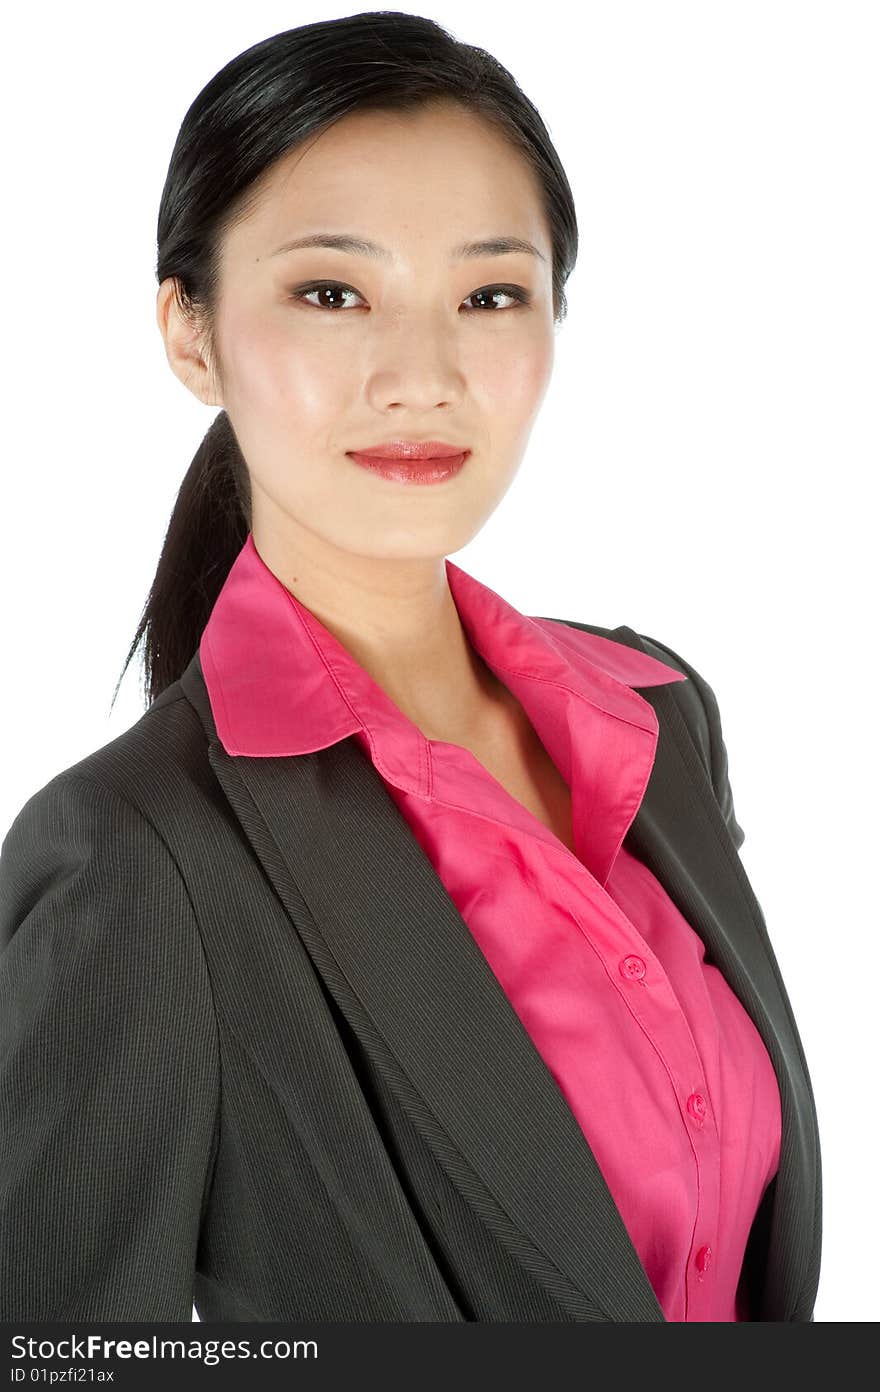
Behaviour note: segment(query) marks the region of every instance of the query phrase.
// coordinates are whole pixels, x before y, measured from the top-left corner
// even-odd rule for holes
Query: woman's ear
[[[204,404],[223,407],[224,403],[213,371],[202,350],[202,334],[196,319],[182,307],[174,277],[168,277],[159,286],[156,311],[157,322],[164,341],[167,359],[176,376]]]

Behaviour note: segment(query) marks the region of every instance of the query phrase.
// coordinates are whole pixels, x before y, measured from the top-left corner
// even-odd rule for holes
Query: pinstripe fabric
[[[450,899],[370,763],[353,739],[295,758],[232,758],[218,742],[197,653],[186,671],[129,730],[52,779],[21,808],[0,849],[0,1319],[189,1319],[192,1300],[204,1320],[485,1321],[658,1321],[664,1318],[583,1134]],[[651,781],[626,839],[679,906],[756,1023],[778,1074],[783,1112],[781,1165],[755,1220],[746,1256],[756,1320],[809,1321],[818,1282],[821,1227],[819,1147],[813,1096],[796,1026],[758,905],[736,851],[743,836],[734,814],[717,703],[704,679],[670,650],[629,630],[572,624],[673,661],[691,681],[640,690],[658,713],[660,734]]]

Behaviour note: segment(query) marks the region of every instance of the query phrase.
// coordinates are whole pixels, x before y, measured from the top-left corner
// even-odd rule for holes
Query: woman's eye
[[[339,291],[348,294],[358,296],[358,292],[351,287],[341,283],[331,282],[321,282],[308,286],[304,286],[292,293],[292,299],[301,300],[307,303],[312,303],[305,298],[310,295],[318,295],[324,297],[331,293]],[[323,298],[313,307],[322,308],[329,308],[333,310],[339,308],[338,303],[328,303],[327,298]]]
[[[505,297],[513,300],[515,305],[522,305],[527,304],[532,300],[529,292],[521,287],[500,285],[481,288],[473,293],[466,299],[474,300],[478,298],[484,302],[493,300],[496,296]]]
[[[363,298],[351,286],[337,282],[317,282],[299,288],[291,293],[291,298],[311,305],[316,308],[325,308],[334,311],[345,307],[340,298],[347,295]],[[514,301],[510,306],[501,305],[500,308],[513,308],[531,303],[531,293],[522,287],[506,285],[484,287],[470,294],[463,303],[477,299],[480,303],[476,309],[471,309],[467,312],[500,312],[498,307],[492,307],[494,301],[499,297]],[[307,296],[319,296],[318,302],[309,300]]]

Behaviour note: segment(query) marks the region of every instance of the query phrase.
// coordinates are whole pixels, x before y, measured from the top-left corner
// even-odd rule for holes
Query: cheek
[[[227,370],[227,407],[240,422],[247,418],[260,420],[264,429],[271,432],[273,424],[295,424],[308,433],[310,419],[318,426],[326,425],[327,415],[339,400],[339,379],[343,372],[344,358],[304,333],[299,340],[292,323],[286,322],[283,312],[276,318],[250,319],[242,314],[228,317],[225,326],[224,362]]]
[[[544,394],[552,372],[554,345],[553,336],[545,334],[527,342],[490,344],[487,351],[481,351],[472,364],[470,374],[474,392],[495,409],[497,425],[515,433],[518,426],[530,420]]]

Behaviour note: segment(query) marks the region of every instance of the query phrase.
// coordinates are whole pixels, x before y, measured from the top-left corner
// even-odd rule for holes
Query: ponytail
[[[143,672],[148,706],[182,674],[197,649],[203,631],[227,575],[250,531],[250,488],[246,466],[226,412],[220,410],[197,450],[177,494],[152,585],[113,698],[142,638],[144,642]]]

